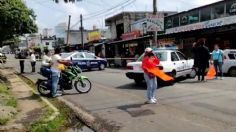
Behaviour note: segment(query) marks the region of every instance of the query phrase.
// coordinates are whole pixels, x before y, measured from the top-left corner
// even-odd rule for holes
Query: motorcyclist
[[[62,94],[58,94],[57,91],[59,80],[60,76],[60,72],[61,72],[59,68],[57,68],[61,65],[59,64],[65,64],[69,62],[64,60],[63,60],[60,55],[61,51],[60,48],[56,48],[53,57],[52,55],[52,59],[51,64],[52,62],[51,69],[52,73],[51,77],[52,81],[52,97],[62,96],[60,95]]]
[[[52,60],[51,56],[51,52],[47,49],[46,50],[45,48],[44,53],[42,60],[42,64],[40,69],[41,73],[43,76],[48,78],[49,80],[51,73],[51,72],[50,68],[52,64],[51,61]]]

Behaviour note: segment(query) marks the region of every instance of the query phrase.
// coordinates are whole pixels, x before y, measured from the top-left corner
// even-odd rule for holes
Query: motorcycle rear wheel
[[[91,90],[92,86],[92,85],[89,79],[85,78],[86,79],[76,81],[74,82],[74,86],[77,91],[77,92],[82,93],[87,93]]]
[[[45,84],[46,82],[47,84],[47,81],[43,81],[39,83],[38,84],[37,88],[39,93],[41,94],[39,95],[46,96],[50,96],[51,94],[51,90],[46,87]]]

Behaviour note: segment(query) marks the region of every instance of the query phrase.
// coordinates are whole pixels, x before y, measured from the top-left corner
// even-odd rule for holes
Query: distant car
[[[5,54],[4,53],[0,53],[0,63],[6,63],[7,58]]]
[[[86,52],[72,52],[68,53],[61,53],[61,57],[66,60],[71,60],[73,64],[73,65],[77,65],[78,66],[83,70],[90,70],[94,68],[99,68],[99,70],[104,70],[106,68],[107,64],[107,60],[105,59],[100,58],[90,53]]]
[[[156,66],[158,67],[168,74],[175,78],[177,78],[183,76],[187,76],[191,78],[195,78],[196,74],[196,70],[193,68],[194,60],[192,59],[188,59],[180,52],[176,50],[156,50],[152,52],[158,57],[160,61],[160,65]],[[131,79],[135,79],[133,80],[138,84],[144,80],[143,73],[143,71],[141,67],[144,54],[135,62],[131,62],[127,64],[127,67],[129,70],[126,74],[127,77]]]
[[[224,73],[234,77],[236,77],[236,49],[226,49],[228,50],[224,50],[224,63],[222,68],[223,72]]]

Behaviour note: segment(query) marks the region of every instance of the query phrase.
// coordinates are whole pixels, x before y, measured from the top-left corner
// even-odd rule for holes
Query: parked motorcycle
[[[58,90],[63,92],[66,90],[71,90],[75,88],[79,93],[88,93],[91,89],[92,85],[90,81],[87,77],[83,76],[80,76],[81,71],[82,72],[80,68],[76,66],[68,66],[65,70],[61,72],[61,75],[59,81],[59,86]],[[38,79],[37,84],[38,91],[41,95],[46,96],[47,96],[51,95],[52,83],[52,82],[49,76],[49,79]]]

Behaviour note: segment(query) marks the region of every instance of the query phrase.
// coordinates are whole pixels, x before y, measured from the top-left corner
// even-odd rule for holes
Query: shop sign
[[[145,34],[146,32],[157,31],[164,31],[164,18],[162,17],[157,16],[159,17],[149,16],[143,19],[141,19],[132,23],[131,26],[131,30],[133,31],[138,30],[142,33],[140,34]]]
[[[235,14],[236,12],[236,3],[233,3],[230,8],[229,13],[231,14]]]
[[[121,40],[130,40],[135,39],[140,36],[140,31],[133,31],[131,32],[122,34],[121,38],[123,39]]]
[[[209,28],[217,27],[227,25],[236,23],[236,16],[232,16],[228,17],[222,18],[217,19],[204,22],[202,22],[194,24],[186,25],[187,26],[182,26],[174,28],[166,29],[166,34],[176,33],[180,32],[184,32],[189,31],[202,29]]]
[[[101,38],[101,33],[98,31],[94,31],[89,33],[88,34],[88,40],[89,42],[94,41],[100,40]]]

